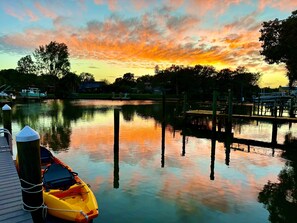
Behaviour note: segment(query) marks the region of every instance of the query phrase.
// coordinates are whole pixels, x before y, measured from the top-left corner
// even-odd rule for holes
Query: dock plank
[[[0,204],[0,222],[7,223],[16,223],[20,222],[27,223],[33,223],[32,217],[30,213],[23,210],[21,187],[20,181],[10,152],[7,148],[7,142],[4,137],[0,137],[0,195],[1,199]]]

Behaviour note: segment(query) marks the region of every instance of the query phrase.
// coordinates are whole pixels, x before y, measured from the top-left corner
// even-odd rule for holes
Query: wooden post
[[[232,93],[230,89],[228,91],[228,117],[226,122],[225,137],[226,158],[225,161],[226,165],[229,165],[230,161],[230,149],[232,133]]]
[[[230,89],[228,91],[228,125],[231,125],[232,127],[232,93]]]
[[[113,184],[114,188],[119,188],[119,109],[115,108],[117,109],[114,109],[114,180]]]
[[[28,126],[25,126],[16,136],[17,147],[18,157],[19,175],[21,183],[22,188],[22,192],[23,202],[24,209],[30,211],[33,219],[34,223],[44,222],[43,215],[42,216],[43,208],[43,198],[42,185],[41,174],[40,151],[40,138],[39,134]]]
[[[9,105],[5,104],[2,108],[3,114],[3,125],[4,129],[7,129],[12,135],[12,126],[11,111],[11,107]],[[4,135],[8,143],[10,143],[10,138],[9,134],[5,133]]]
[[[258,104],[257,111],[257,115],[260,115],[260,96],[258,93]],[[262,116],[262,111],[261,114]]]
[[[295,116],[294,112],[295,108],[295,99],[293,98],[289,99],[291,100],[290,106],[290,110],[289,113],[291,118],[294,118]]]
[[[276,119],[277,115],[277,104],[276,100],[274,100],[274,104],[273,107],[274,105],[273,112],[274,112],[273,115]]]
[[[183,102],[183,114],[184,118],[185,118],[187,107],[187,95],[185,92],[184,94],[183,97],[184,95]]]
[[[217,106],[217,101],[218,93],[215,89],[213,92],[213,101],[212,108],[213,112],[212,117],[212,130],[215,131],[216,131],[216,120],[217,116],[216,118]]]

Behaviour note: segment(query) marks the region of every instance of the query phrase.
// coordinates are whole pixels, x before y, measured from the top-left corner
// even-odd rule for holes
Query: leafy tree
[[[15,69],[9,69],[5,70],[5,69],[0,71],[0,84],[2,85],[4,84],[11,87],[12,88],[19,90],[22,88],[32,85],[32,86],[37,84],[38,78],[37,79],[35,74],[28,73],[30,74],[24,74],[19,72]]]
[[[123,76],[123,80],[130,81],[134,81],[134,74],[132,73],[125,73]]]
[[[72,72],[68,72],[63,78],[59,79],[58,84],[58,89],[56,89],[56,95],[60,97],[58,98],[66,98],[71,96],[72,94],[72,93],[76,92],[78,88],[80,83],[80,79],[79,76]]]
[[[80,74],[79,77],[82,82],[94,82],[95,80],[94,76],[92,74],[85,72],[84,72]]]
[[[132,92],[133,88],[137,85],[136,84],[134,77],[134,74],[130,73],[125,73],[122,78],[116,78],[115,82],[113,84],[114,91],[115,90],[119,92],[128,92],[126,93]]]
[[[147,75],[143,75],[145,76],[138,77],[136,81],[137,85],[137,88],[139,92],[146,93],[151,93],[152,91],[152,86],[153,76]]]
[[[33,60],[32,59],[30,55],[28,55],[26,56],[21,58],[17,63],[18,66],[17,66],[16,70],[21,73],[26,74],[35,74],[36,72],[36,67]]]
[[[70,68],[69,56],[68,49],[67,45],[63,43],[58,43],[54,41],[55,42],[51,41],[48,45],[43,46],[39,46],[39,48],[37,48],[33,54],[36,60],[37,68],[40,73],[43,74],[53,75],[54,76],[61,77],[65,75],[69,72]]]
[[[277,19],[270,21],[262,23],[261,35],[259,39],[262,43],[262,51],[260,51],[261,55],[265,56],[265,61],[270,64],[277,63],[286,63],[287,75],[289,82],[290,88],[294,83],[297,78],[297,43],[296,39],[297,33],[297,10],[291,13],[293,14],[286,19],[282,20]]]

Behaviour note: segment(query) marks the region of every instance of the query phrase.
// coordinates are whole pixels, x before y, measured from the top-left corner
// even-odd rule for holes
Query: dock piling
[[[217,90],[214,90],[213,93],[213,97],[212,112],[212,130],[215,131],[216,131],[216,124],[217,114],[216,116],[217,108],[217,100],[218,94]]]
[[[27,125],[16,135],[17,149],[18,155],[17,159],[22,190],[23,203],[24,209],[30,212],[32,216],[34,223],[40,223],[44,221],[42,213],[43,209],[43,200],[42,185],[41,174],[40,151],[40,137],[38,133]]]
[[[4,129],[7,129],[10,133],[11,135],[12,133],[12,126],[11,121],[12,123],[11,116],[11,107],[9,105],[5,104],[2,108],[3,118],[3,125]],[[5,133],[4,135],[8,143],[10,142],[10,138],[8,137],[10,137],[8,133]]]

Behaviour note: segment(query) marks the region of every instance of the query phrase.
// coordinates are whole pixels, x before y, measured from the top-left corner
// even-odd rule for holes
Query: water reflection
[[[270,212],[269,220],[273,223],[284,222],[288,223],[292,223],[296,222],[297,216],[297,159],[297,139],[290,134],[292,133],[286,135],[285,143],[286,149],[282,156],[288,159],[285,166],[281,171],[278,176],[279,182],[275,183],[270,181],[265,185],[264,185],[263,189],[259,194],[258,198],[259,202],[263,203],[265,207]]]
[[[211,125],[207,119],[202,121],[207,125],[198,129],[189,129],[173,118],[175,103],[166,105],[166,121],[164,117],[162,103],[156,102],[136,102],[84,100],[77,101],[48,101],[42,104],[30,105],[18,105],[13,108],[14,123],[13,128],[15,132],[27,124],[34,125],[34,129],[40,133],[42,143],[47,144],[53,149],[55,154],[79,173],[91,187],[99,201],[101,215],[93,222],[151,222],[155,221],[174,222],[268,222],[269,213],[257,199],[259,192],[268,181],[277,183],[277,175],[284,165],[284,158],[280,158],[277,154],[283,153],[276,150],[275,157],[271,157],[272,150],[262,147],[231,141],[235,138],[243,139],[248,138],[271,142],[271,126],[264,123],[240,123],[240,129],[237,123],[233,123],[233,135],[230,140],[223,132],[224,126],[213,138]],[[281,143],[287,130],[284,126],[278,126],[278,133],[277,142]],[[117,127],[116,108],[121,108],[119,115],[119,130]],[[123,216],[124,219],[118,219],[113,216]],[[33,113],[30,108],[34,108]]]

